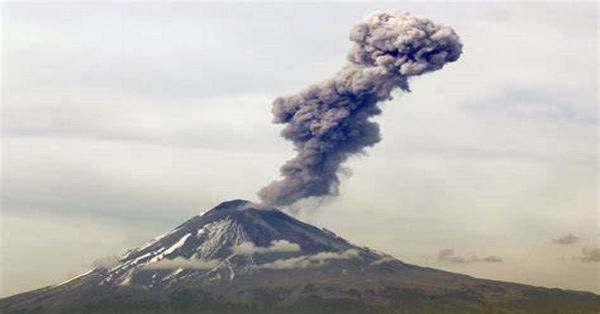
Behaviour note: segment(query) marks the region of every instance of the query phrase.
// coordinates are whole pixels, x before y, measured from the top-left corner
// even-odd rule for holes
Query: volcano
[[[129,251],[108,267],[99,267],[61,284],[13,296],[0,300],[0,312],[5,313],[367,313],[596,313],[600,310],[600,296],[586,292],[570,291],[488,280],[407,264],[389,255],[352,244],[330,231],[304,223],[275,208],[265,208],[244,200],[234,200],[220,204],[211,210],[192,218],[171,231],[154,239],[141,247]]]

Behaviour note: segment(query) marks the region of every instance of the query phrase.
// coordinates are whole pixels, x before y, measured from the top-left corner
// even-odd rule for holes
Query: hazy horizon
[[[348,38],[349,28],[374,10],[403,9],[455,28],[464,45],[461,59],[436,72],[411,80],[412,93],[394,93],[394,99],[383,104],[383,114],[375,119],[381,125],[382,141],[367,151],[369,155],[349,160],[352,175],[341,178],[340,195],[290,211],[302,220],[333,231],[349,241],[391,254],[404,262],[498,280],[600,293],[600,225],[598,189],[598,8],[595,2],[559,3],[335,3],[84,3],[2,2],[2,188],[0,297],[58,283],[92,268],[93,261],[122,253],[172,229],[192,216],[233,198],[257,201],[256,191],[278,177],[279,166],[294,155],[290,143],[279,137],[280,126],[272,124],[271,101],[332,76],[342,66],[351,43]]]

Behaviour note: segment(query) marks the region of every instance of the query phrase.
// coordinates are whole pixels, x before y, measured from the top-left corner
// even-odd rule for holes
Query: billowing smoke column
[[[303,198],[338,194],[339,181],[338,174],[341,169],[341,164],[354,154],[362,153],[366,147],[372,146],[381,140],[378,124],[368,119],[381,113],[378,102],[391,99],[391,92],[396,88],[409,92],[408,78],[441,69],[446,63],[456,61],[461,54],[462,45],[456,33],[449,27],[435,24],[430,20],[401,11],[388,12],[375,12],[351,29],[350,38],[354,44],[347,57],[348,61],[335,77],[311,86],[294,95],[276,99],[273,104],[274,123],[287,124],[281,133],[283,137],[293,142],[298,155],[281,166],[282,180],[273,182],[257,193],[266,205],[289,205]]]

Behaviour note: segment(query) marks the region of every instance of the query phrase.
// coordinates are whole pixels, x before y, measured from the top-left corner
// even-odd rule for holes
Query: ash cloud
[[[575,235],[571,233],[569,233],[555,239],[554,238],[552,242],[555,244],[562,245],[569,245],[577,243],[580,239],[580,238]]]
[[[365,153],[365,148],[375,145],[381,140],[378,124],[369,119],[381,113],[378,103],[391,99],[391,93],[395,90],[410,91],[408,81],[410,77],[441,69],[447,63],[457,61],[462,51],[462,45],[458,36],[450,27],[439,25],[426,18],[414,16],[407,12],[394,10],[387,12],[375,12],[353,27],[350,33],[350,39],[354,44],[347,57],[347,62],[334,77],[308,87],[296,94],[276,99],[273,104],[274,123],[285,124],[282,136],[293,143],[297,155],[280,167],[281,180],[272,182],[257,193],[267,205],[289,205],[303,198],[338,194],[339,173],[349,171],[341,166],[350,156]]]
[[[498,263],[503,262],[502,258],[495,256],[491,255],[486,257],[470,256],[472,257],[464,257],[455,255],[454,249],[444,249],[439,252],[437,259],[441,261],[456,263],[477,263],[481,262],[488,263]]]

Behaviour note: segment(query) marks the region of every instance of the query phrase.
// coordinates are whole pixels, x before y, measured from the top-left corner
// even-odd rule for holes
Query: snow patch
[[[132,251],[132,252],[127,255],[129,255],[134,252],[137,252],[142,251],[147,248],[151,246],[157,242],[161,240],[167,236],[179,230],[179,228],[176,228],[176,229],[169,231],[158,236],[153,239],[145,244],[141,247]],[[125,258],[127,257],[126,255]]]
[[[122,286],[126,286],[131,285],[131,281],[133,272],[133,270],[130,270],[123,279],[118,285]]]
[[[232,281],[235,277],[236,274],[232,266],[230,261],[228,260],[226,260],[226,263],[230,272],[229,282],[230,281]]]
[[[191,233],[187,233],[174,244],[166,250],[163,252],[153,257],[148,263],[154,263],[160,261],[164,257],[172,253],[176,250],[183,246],[187,240],[191,235]]]
[[[234,224],[230,218],[216,221],[205,225],[202,229],[202,236],[207,239],[198,247],[194,256],[206,259],[211,259],[216,252],[225,245],[235,245],[242,241],[243,235],[240,226]]]
[[[57,287],[68,283],[76,280],[77,279],[81,278],[93,272],[95,270],[93,269],[89,271],[79,275],[70,279],[60,283],[54,286],[55,287]]]

